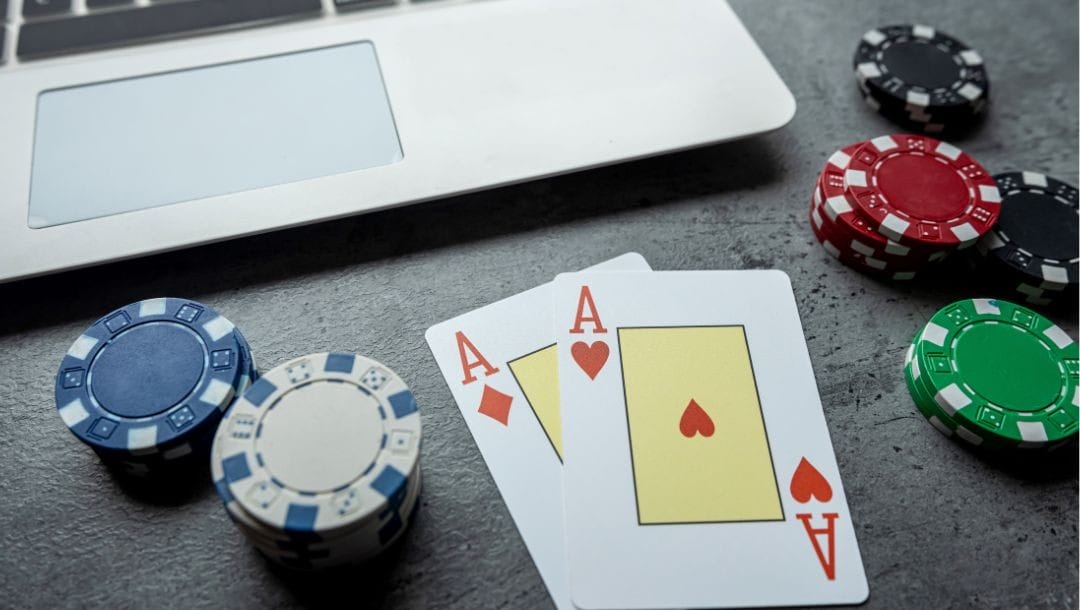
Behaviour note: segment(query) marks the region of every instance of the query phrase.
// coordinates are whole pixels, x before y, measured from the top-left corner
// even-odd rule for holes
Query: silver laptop
[[[751,135],[781,127],[794,115],[795,100],[731,9],[719,0],[0,0],[0,282],[392,207]]]

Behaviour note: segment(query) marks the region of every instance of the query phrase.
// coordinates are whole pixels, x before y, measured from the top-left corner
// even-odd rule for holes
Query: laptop
[[[399,206],[749,136],[782,127],[795,114],[794,98],[730,7],[719,0],[0,0],[0,282]]]

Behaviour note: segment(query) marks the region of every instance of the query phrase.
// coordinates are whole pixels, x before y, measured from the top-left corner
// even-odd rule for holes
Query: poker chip
[[[241,376],[235,392],[235,397],[241,396],[259,376],[256,364],[249,345],[238,329],[236,333],[237,339],[241,346],[240,359]],[[191,444],[197,449],[192,451],[192,456],[197,456],[200,464],[210,450],[206,449],[211,446],[217,429],[215,425],[212,429],[208,428],[206,432],[200,434]],[[158,470],[145,463],[123,460],[115,464],[125,473],[137,476],[144,476],[154,473]]]
[[[222,414],[256,374],[248,344],[232,322],[201,302],[175,298],[154,298],[127,305],[100,318],[76,339],[61,362],[55,384],[55,398],[60,417],[76,437],[93,449],[106,463],[131,474],[146,475],[166,467],[185,465],[189,459],[205,455]]]
[[[877,96],[863,84],[859,82],[859,93],[866,105],[888,120],[902,127],[907,131],[937,136],[953,134],[961,134],[970,129],[984,115],[983,106],[964,114],[939,110],[929,113],[924,109],[900,104]]]
[[[843,178],[852,156],[863,143],[861,142],[847,146],[831,155],[819,176],[813,196],[811,219],[820,229],[822,224],[814,220],[814,208],[828,220],[824,222],[835,226],[834,234],[841,242],[846,251],[910,267],[915,267],[944,258],[948,252],[937,251],[920,246],[907,246],[893,241],[876,231],[865,216],[854,207],[844,190]]]
[[[211,453],[211,475],[227,513],[248,540],[269,559],[287,567],[312,570],[359,562],[377,555],[396,541],[412,518],[420,492],[419,450],[421,437],[420,414],[412,393],[400,377],[384,365],[362,356],[346,353],[318,353],[298,358],[267,371],[233,405],[218,428]]]
[[[813,223],[821,229],[826,220],[819,222],[813,218],[815,211],[828,219],[835,227],[835,233],[842,241],[845,249],[870,257],[875,257],[883,260],[889,257],[904,259],[912,254],[912,249],[892,241],[873,230],[861,214],[856,214],[843,191],[843,174],[847,167],[851,156],[862,143],[858,143],[846,147],[830,156],[818,179],[811,210]]]
[[[965,128],[986,112],[989,96],[989,80],[981,55],[957,39],[930,26],[917,24],[901,24],[871,29],[862,36],[852,59],[857,83],[864,100],[877,112],[906,128],[931,133],[941,133],[949,129]]]
[[[946,132],[946,126],[941,119],[935,120],[935,117],[918,112],[899,108],[895,108],[878,100],[861,82],[859,87],[861,96],[866,105],[882,116],[910,131],[937,135]]]
[[[1049,308],[1075,308],[1079,297],[1076,287],[1059,287],[1023,276],[981,252],[976,248],[971,248],[965,258],[973,277],[978,279],[985,288],[1000,296],[1030,305]]]
[[[909,348],[905,359],[904,374],[907,387],[919,411],[933,427],[947,437],[954,438],[970,446],[985,449],[1001,449],[1002,445],[996,445],[992,440],[988,442],[978,431],[957,423],[935,400],[935,392],[927,387],[920,362],[915,356],[915,342]]]
[[[844,191],[879,233],[902,244],[936,248],[962,248],[972,245],[993,226],[999,214],[1001,198],[995,181],[978,162],[953,145],[926,136],[906,135],[878,137],[863,143],[852,156],[844,175]]]
[[[957,426],[954,420],[942,411],[940,407],[934,402],[933,395],[925,388],[921,373],[921,368],[914,356],[915,343],[910,346],[905,359],[904,376],[907,387],[919,411],[933,427],[946,436],[951,437],[957,433]],[[981,444],[982,439],[976,435],[970,433],[965,429],[957,436],[975,445]]]
[[[832,237],[834,228],[830,226],[827,218],[819,206],[811,206],[811,227],[815,236],[824,249],[836,259],[845,264],[871,275],[876,275],[886,279],[901,280],[907,280],[915,278],[915,271],[892,268],[888,262],[867,254],[849,249],[849,242],[842,237],[838,238]]]
[[[861,272],[889,279],[910,279],[929,265],[945,259],[954,251],[972,245],[977,237],[985,234],[997,216],[999,207],[996,186],[979,164],[951,145],[925,136],[893,135],[848,145],[830,155],[815,184],[809,211],[810,224],[817,240],[835,258]]]
[[[1004,300],[970,299],[953,303],[938,311],[916,336],[905,360],[905,381],[918,408],[933,426],[948,436],[955,436],[970,445],[986,449],[1051,449],[1076,440],[1078,425],[1078,347],[1074,339],[1046,318],[1029,309]]]
[[[997,224],[979,240],[968,259],[987,281],[1007,290],[1011,296],[1033,304],[1046,305],[1063,301],[1075,301],[1080,273],[1077,266],[1080,259],[1080,231],[1078,227],[1078,193],[1075,187],[1061,180],[1036,172],[1025,171],[996,174],[994,178],[1002,195],[1001,213]]]

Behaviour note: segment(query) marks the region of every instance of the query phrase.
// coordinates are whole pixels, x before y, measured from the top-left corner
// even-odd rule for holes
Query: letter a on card
[[[604,367],[610,354],[610,347],[604,340],[598,340],[593,342],[577,341],[571,346],[571,356],[579,368],[590,380],[594,380]],[[581,285],[576,313],[573,325],[569,332],[573,334],[581,334],[585,332],[583,326],[591,323],[593,327],[592,334],[605,334],[609,331],[604,327],[590,289],[588,285]]]

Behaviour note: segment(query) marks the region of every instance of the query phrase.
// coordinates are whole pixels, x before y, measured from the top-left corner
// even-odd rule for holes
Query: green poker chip
[[[905,381],[909,391],[919,411],[933,427],[947,437],[951,437],[955,434],[956,425],[950,418],[944,417],[939,413],[931,397],[927,396],[925,392],[912,375],[912,364],[910,362],[904,366]]]
[[[933,427],[947,437],[954,438],[974,447],[986,449],[999,448],[993,439],[989,440],[980,435],[978,430],[973,430],[959,424],[945,412],[943,408],[936,402],[933,391],[927,388],[921,372],[922,368],[916,354],[916,345],[914,342],[909,348],[905,359],[904,374],[907,387],[919,411]]]
[[[936,417],[941,425],[972,444],[987,447],[1048,448],[1075,439],[1078,429],[1078,345],[1072,338],[1046,318],[1028,309],[1006,301],[990,299],[973,299],[955,302],[938,311],[916,338],[906,367],[910,390],[924,415]]]

